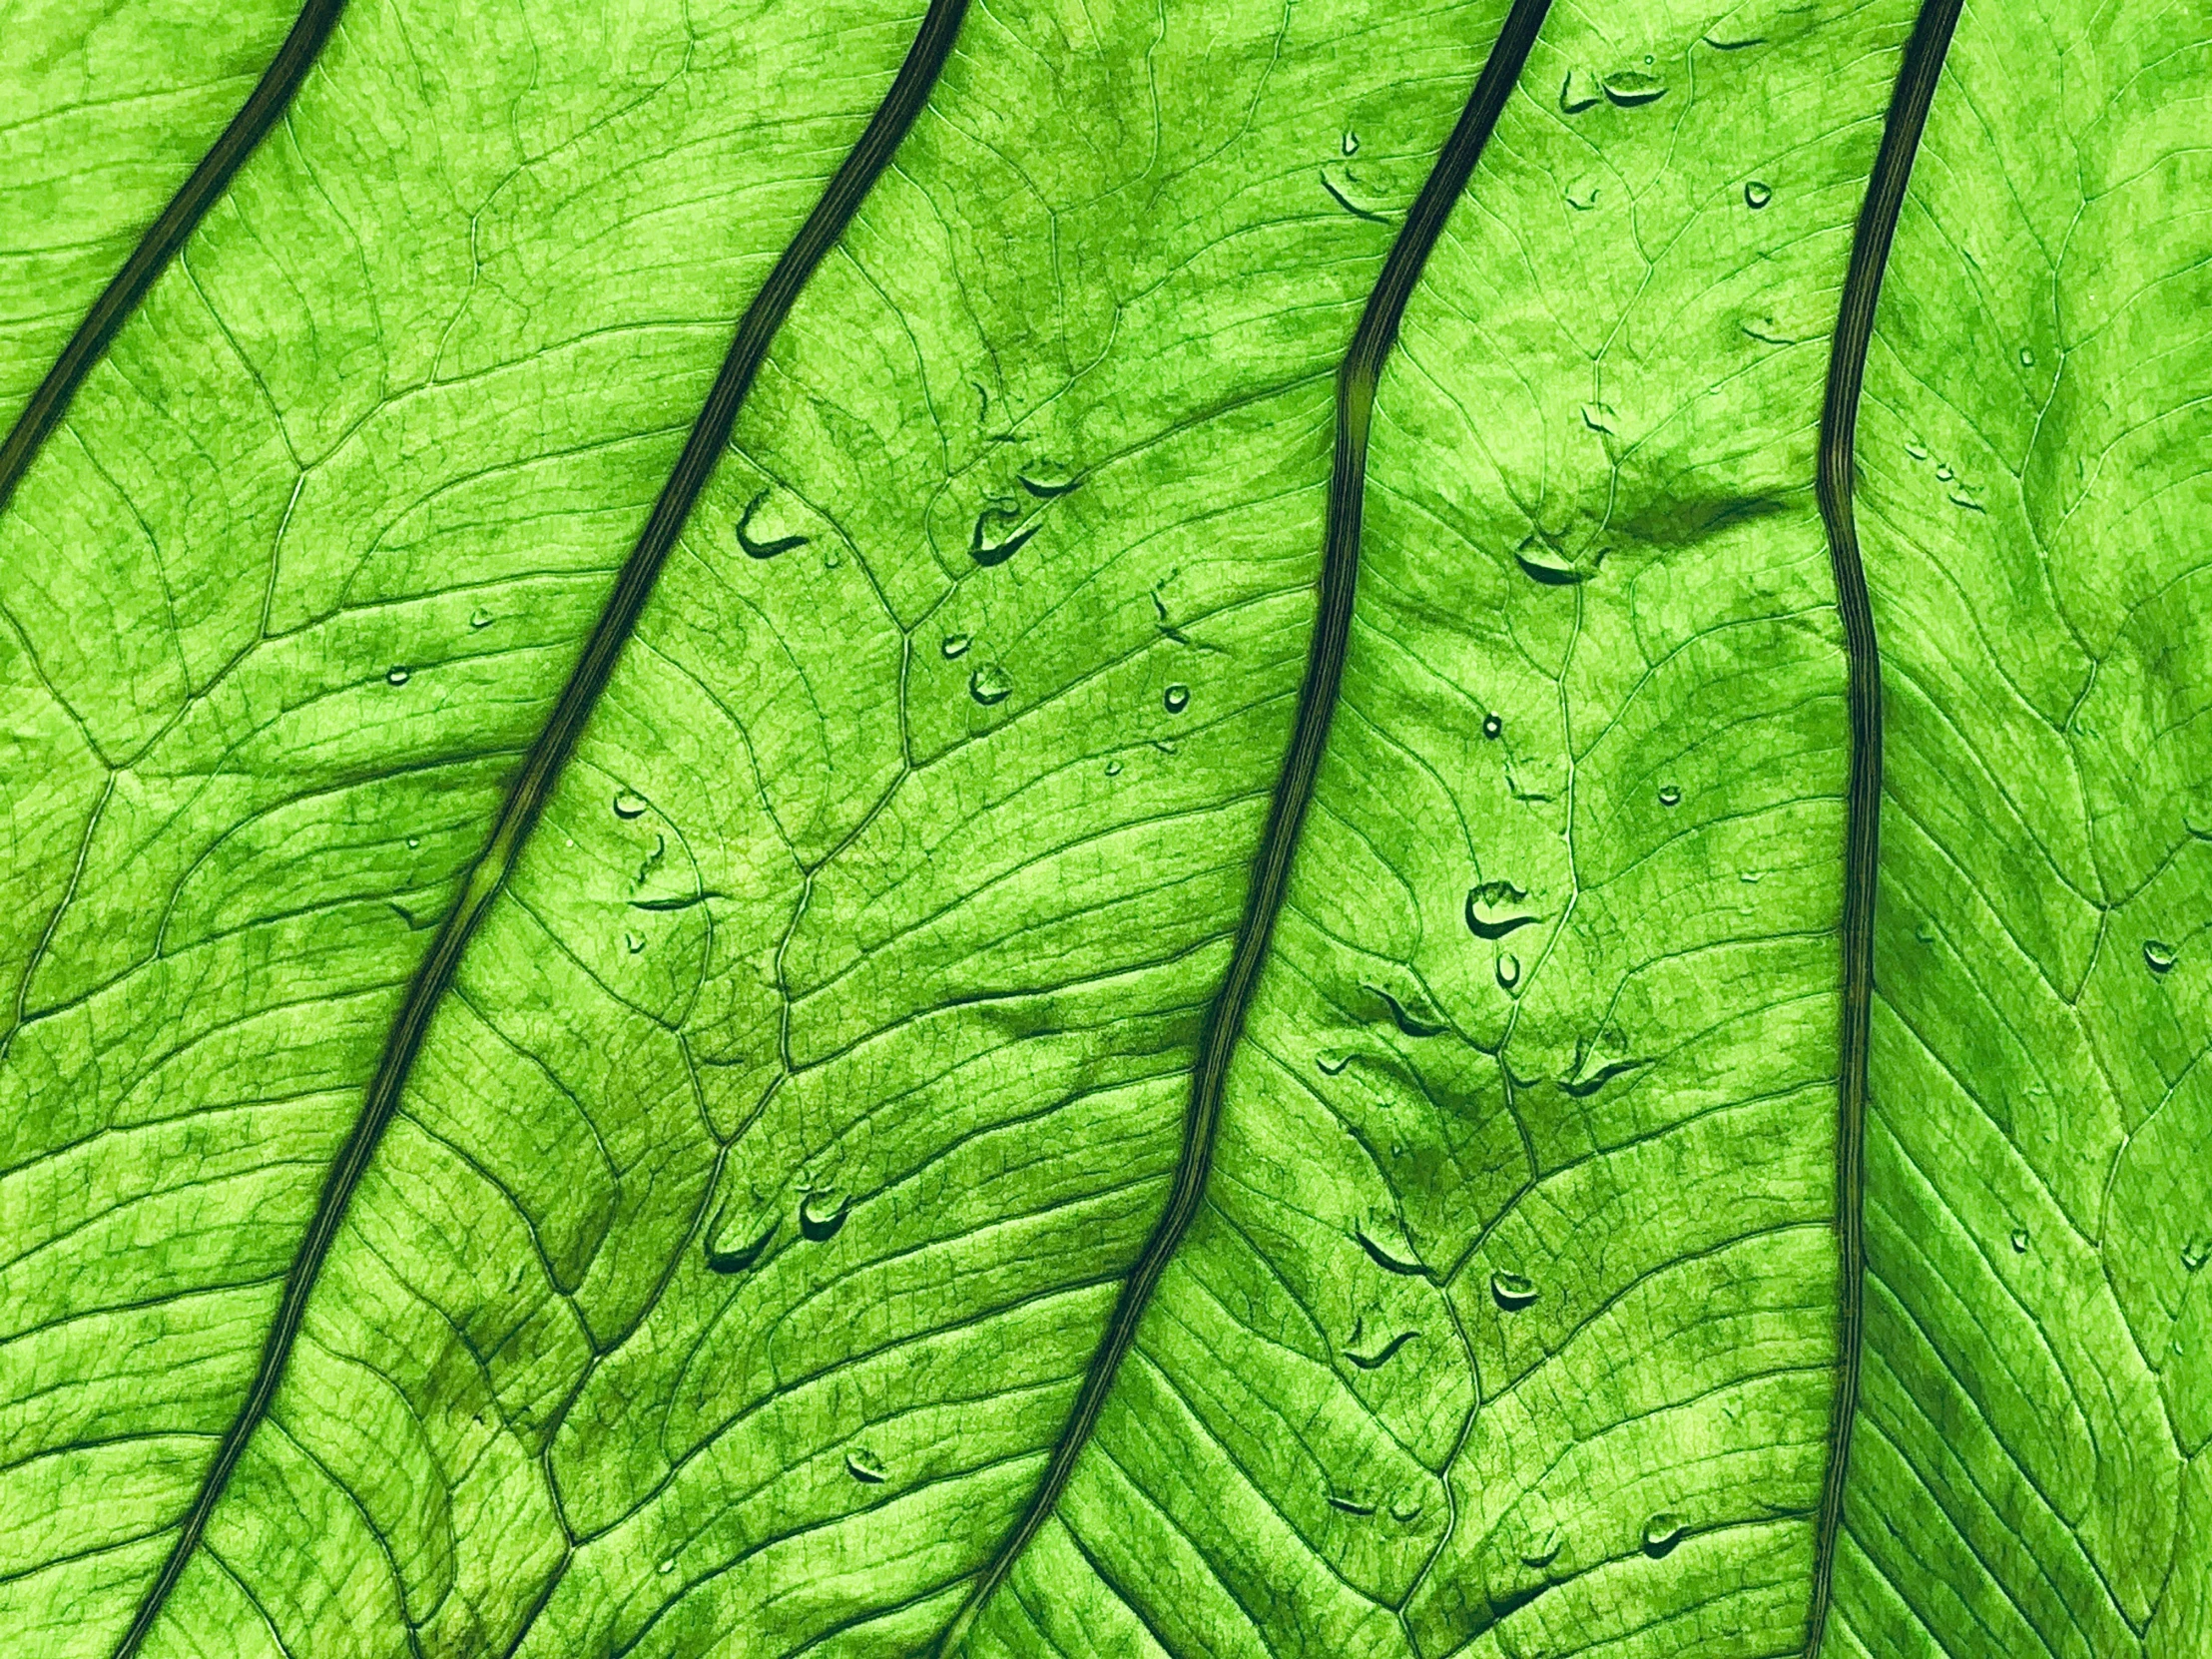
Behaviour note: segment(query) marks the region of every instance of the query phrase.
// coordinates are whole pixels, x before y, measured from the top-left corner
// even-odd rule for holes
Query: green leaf
[[[2198,1072],[2212,1001],[2207,274],[2205,32],[2182,8],[2069,20],[1978,6],[1957,23],[1922,140],[1893,109],[1913,0],[1745,6],[1098,4],[417,6],[354,0],[247,159],[0,488],[0,797],[8,831],[0,1006],[0,1628],[34,1656],[874,1655],[1663,1659],[1670,1655],[2193,1657],[2212,1643],[2212,1098]],[[7,420],[276,53],[289,18],[123,0],[99,21],[10,15],[0,134]],[[1857,508],[1887,743],[1856,739],[1840,505]],[[1862,355],[1838,309],[1875,322],[1857,423],[1822,404]],[[1850,869],[1880,779],[1880,880]],[[1872,902],[1873,1029],[1851,949]]]

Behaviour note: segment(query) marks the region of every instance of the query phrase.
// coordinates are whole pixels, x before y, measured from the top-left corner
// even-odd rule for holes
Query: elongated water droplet
[[[1481,729],[1484,739],[1497,740],[1502,734],[1502,719],[1493,712],[1484,718]]]
[[[848,1474],[854,1479],[866,1484],[881,1484],[887,1477],[878,1460],[863,1447],[846,1454],[844,1460]]]
[[[971,637],[964,633],[946,634],[941,643],[941,654],[945,660],[956,660],[965,654],[970,647]]]
[[[677,1564],[674,1558],[665,1558],[658,1565],[658,1573],[665,1575],[671,1573],[675,1570]]]
[[[761,539],[751,534],[754,516],[769,498],[771,490],[764,487],[748,501],[735,526],[735,535],[741,549],[747,556],[757,560],[768,560],[808,544],[810,538],[804,535],[791,535]]]
[[[1169,714],[1180,714],[1186,710],[1190,701],[1190,691],[1187,685],[1177,683],[1166,688],[1163,697],[1164,707]]]
[[[648,810],[649,804],[645,798],[633,791],[625,789],[613,796],[612,809],[616,817],[625,820],[636,820]]]
[[[1349,158],[1357,154],[1361,146],[1361,142],[1354,130],[1347,128],[1342,136],[1341,149],[1344,156]]]
[[[1917,461],[1924,461],[1929,457],[1929,452],[1925,445],[1915,440],[1906,440],[1905,449],[1910,458]]]
[[[733,1275],[746,1271],[761,1259],[781,1225],[780,1218],[771,1218],[765,1230],[751,1241],[733,1249],[718,1249],[714,1242],[721,1229],[724,1212],[720,1207],[702,1239],[705,1264],[709,1270],[720,1275]]]
[[[1493,1298],[1499,1308],[1506,1312],[1517,1312],[1531,1306],[1541,1294],[1531,1279],[1522,1274],[1499,1271],[1491,1274],[1490,1285]]]
[[[641,953],[646,946],[647,940],[643,935],[633,930],[626,930],[624,934],[624,943],[629,953],[634,954]]]
[[[1465,905],[1465,918],[1470,931],[1478,937],[1489,939],[1501,938],[1518,928],[1535,923],[1540,918],[1524,907],[1525,891],[1510,882],[1500,880],[1482,883],[1469,889]]]
[[[970,695],[976,703],[987,707],[1002,702],[1010,695],[1011,683],[1004,670],[994,663],[980,667],[971,673],[969,684]]]
[[[495,620],[493,614],[487,607],[478,606],[471,614],[467,622],[471,629],[481,629],[489,625]]]
[[[1521,964],[1516,954],[1504,952],[1497,956],[1494,964],[1496,981],[1501,988],[1510,991],[1518,984],[1521,974]]]
[[[1536,1537],[1521,1555],[1521,1561],[1526,1566],[1539,1569],[1547,1567],[1560,1555],[1564,1539],[1555,1524]]]
[[[1562,82],[1559,105],[1562,112],[1569,115],[1579,114],[1600,102],[1603,95],[1594,76],[1585,69],[1575,68],[1570,70]]]
[[[1354,1051],[1347,1049],[1323,1049],[1316,1055],[1317,1068],[1325,1075],[1332,1076],[1340,1075],[1350,1063]]]
[[[1754,211],[1760,210],[1767,206],[1772,198],[1772,189],[1761,181],[1753,180],[1745,184],[1743,194],[1747,207]]]
[[[2162,975],[2172,969],[2177,959],[2177,952],[2173,946],[2162,940],[2153,938],[2144,940],[2143,955],[2146,964],[2152,973]]]
[[[1670,785],[1660,788],[1657,798],[1662,807],[1671,809],[1677,806],[1681,799],[1681,791],[1674,786]]]
[[[1642,1536],[1642,1547],[1647,1556],[1657,1559],[1671,1552],[1681,1539],[1685,1529],[1678,1517],[1670,1512],[1662,1511],[1652,1514],[1646,1521]]]
[[[388,684],[395,687],[404,686],[411,679],[411,672],[407,667],[394,665],[388,670],[385,677]]]
[[[1650,104],[1664,95],[1668,88],[1656,77],[1646,71],[1630,70],[1607,75],[1602,82],[1605,97],[1617,107],[1636,108]]]
[[[2010,1231],[2009,1240],[2011,1247],[2015,1254],[2025,1254],[2028,1248],[2030,1236],[2028,1230],[2023,1227],[2015,1227]]]
[[[1953,481],[1955,477],[1954,470],[1946,463],[1940,463],[1936,466],[1935,475],[1938,481],[1947,483]]]
[[[1602,186],[1597,179],[1585,178],[1562,192],[1566,203],[1577,212],[1587,212],[1594,208]]]

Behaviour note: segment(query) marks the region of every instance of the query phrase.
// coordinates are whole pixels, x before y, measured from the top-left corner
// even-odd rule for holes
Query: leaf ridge
[[[68,410],[77,389],[241,168],[287,109],[344,9],[345,0],[306,0],[292,26],[252,93],[95,301],[0,443],[0,511],[4,509],[47,438]]]
[[[1181,1150],[1167,1202],[1125,1280],[1066,1421],[1029,1502],[930,1651],[938,1659],[949,1659],[1054,1508],[1095,1425],[1155,1289],[1194,1218],[1207,1186],[1227,1073],[1288,886],[1288,877],[1340,690],[1357,585],[1369,429],[1378,382],[1414,286],[1510,96],[1550,6],[1550,0],[1515,0],[1461,113],[1393,242],[1337,373],[1335,446],[1317,613],[1291,738],[1253,864],[1253,878],[1221,986],[1208,1009],[1194,1066]]]
[[[1925,0],[1904,53],[1855,235],[1835,330],[1819,434],[1816,496],[1827,533],[1846,652],[1850,740],[1843,904],[1837,1171],[1840,1375],[1832,1407],[1830,1447],[1816,1526],[1814,1575],[1804,1657],[1815,1659],[1822,1647],[1830,1604],[1864,1351],[1864,1140],[1869,1068],[1882,769],[1881,660],[1852,504],[1856,423],[1881,285],[1914,162],[1963,0]]]
[[[775,337],[817,267],[841,236],[924,106],[957,37],[968,0],[932,0],[890,88],[741,318],[732,344],[685,445],[559,697],[502,803],[491,833],[409,983],[353,1126],[333,1160],[292,1264],[247,1397],[225,1434],[173,1547],[116,1650],[115,1659],[133,1659],[178,1581],[256,1427],[268,1413],[303,1321],[306,1304],[349,1202],[397,1106],[416,1055],[474,929],[505,884],[655,585],[660,569],[730,438],[740,409]],[[334,19],[344,0],[309,0]],[[0,505],[13,476],[0,471]]]

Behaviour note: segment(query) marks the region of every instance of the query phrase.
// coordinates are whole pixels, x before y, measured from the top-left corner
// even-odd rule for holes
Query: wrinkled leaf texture
[[[913,0],[581,0],[559,7],[354,0],[284,110],[84,378],[0,518],[0,790],[7,848],[0,959],[0,1633],[27,1656],[895,1655],[930,1651],[1027,1505],[1178,1166],[1193,1058],[1236,937],[1305,673],[1331,490],[1337,368],[1385,257],[1507,15],[1499,0],[1005,0],[971,9],[918,117],[790,311],[536,825],[463,951],[228,1481],[207,1481],[425,947],[456,903],[753,296],[883,99],[921,21]],[[1866,356],[1854,499],[1885,697],[1870,1040],[1851,1054],[1841,987],[1851,697],[1815,458],[1847,264],[1915,14],[1909,0],[1553,8],[1411,294],[1374,398],[1357,595],[1327,746],[1221,1102],[1210,1177],[1048,1516],[957,1636],[968,1656],[1327,1656],[2204,1659],[2212,1641],[2212,31],[2189,5],[1966,5],[1918,146]],[[17,0],[0,13],[0,420],[14,421],[71,330],[252,88],[293,18],[272,0]],[[1822,1500],[1839,1412],[1852,1428],[1840,1510]],[[1863,1153],[1863,1265],[1838,1206]],[[1837,1104],[1856,1064],[1868,1078],[1863,1132]]]

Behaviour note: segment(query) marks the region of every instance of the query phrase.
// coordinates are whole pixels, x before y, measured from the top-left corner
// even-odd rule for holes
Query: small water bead
[[[942,656],[946,661],[955,660],[965,655],[971,644],[971,636],[965,633],[947,634],[942,640],[940,648]]]
[[[1500,1271],[1492,1274],[1490,1284],[1493,1299],[1503,1312],[1517,1312],[1530,1306],[1539,1298],[1540,1292],[1532,1280],[1525,1275]]]
[[[491,624],[495,619],[493,614],[488,608],[479,607],[471,613],[467,623],[471,629],[481,629]]]
[[[1681,791],[1674,786],[1670,785],[1660,788],[1657,798],[1662,807],[1672,809],[1680,803]]]
[[[1956,475],[1953,469],[1946,463],[1939,463],[1936,469],[1936,476],[1938,481],[1947,483],[1953,481]]]
[[[2212,1257],[2212,1234],[2200,1234],[2185,1242],[2180,1249],[2180,1258],[2185,1270],[2193,1274],[2201,1270]]]
[[[617,792],[612,801],[612,809],[617,819],[634,820],[640,817],[648,810],[649,804],[645,798],[633,791],[627,789]]]
[[[411,672],[407,667],[394,665],[388,670],[385,676],[387,683],[394,687],[404,686],[411,679]]]
[[[1606,75],[1600,83],[1605,97],[1618,108],[1637,108],[1650,104],[1663,96],[1668,89],[1652,74],[1638,69]]]
[[[1915,440],[1907,440],[1904,447],[1909,457],[1916,461],[1926,461],[1929,456],[1929,451],[1925,445]]]
[[[633,930],[626,930],[624,934],[624,944],[629,953],[634,955],[642,952],[646,946],[647,941],[643,935]]]
[[[995,664],[989,664],[972,671],[969,682],[969,692],[975,702],[986,707],[998,704],[1011,695],[1011,683],[1004,670]]]
[[[1481,729],[1484,739],[1497,740],[1502,734],[1502,719],[1493,712],[1484,718]]]
[[[1500,988],[1510,991],[1518,984],[1521,976],[1521,964],[1517,956],[1509,952],[1498,954],[1494,964],[1496,980]]]
[[[1651,1515],[1645,1523],[1642,1535],[1642,1546],[1645,1554],[1655,1559],[1660,1558],[1671,1552],[1684,1535],[1685,1527],[1678,1517],[1671,1512],[1661,1511]]]
[[[1341,145],[1342,154],[1348,158],[1357,154],[1361,146],[1361,142],[1356,133],[1349,128],[1343,133]]]
[[[1760,210],[1767,206],[1772,198],[1773,193],[1771,187],[1760,181],[1754,180],[1746,183],[1743,190],[1744,199],[1748,208],[1754,211]]]
[[[2009,1242],[2014,1253],[2024,1255],[2028,1248],[2030,1235],[2025,1227],[2014,1227],[2009,1234]]]
[[[1563,1536],[1555,1525],[1548,1528],[1522,1551],[1520,1559],[1526,1567],[1541,1569],[1549,1566],[1560,1555],[1563,1545]]]
[[[2022,368],[2032,367],[2035,360],[2034,352],[2029,346],[2023,345],[2018,349],[2017,360]]]
[[[662,1560],[658,1565],[658,1572],[664,1575],[672,1573],[675,1569],[677,1564],[673,1557]]]
[[[420,844],[420,837],[415,835],[406,836],[405,844],[410,849],[418,848]]]
[[[1106,776],[1110,778],[1119,776],[1124,771],[1124,763],[1117,759],[1107,761],[1104,770]]]
[[[2154,974],[2163,975],[2173,968],[2177,959],[2177,953],[2174,947],[2163,940],[2153,938],[2145,940],[2142,949],[2146,965]]]
[[[1187,685],[1176,683],[1166,688],[1163,698],[1164,707],[1169,714],[1182,714],[1187,708],[1190,701],[1190,691]]]

